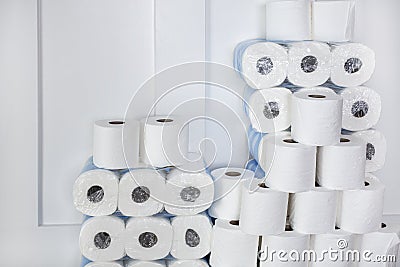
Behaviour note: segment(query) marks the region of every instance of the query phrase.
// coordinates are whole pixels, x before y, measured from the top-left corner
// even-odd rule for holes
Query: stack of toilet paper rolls
[[[185,150],[188,140],[186,131],[180,118],[175,116],[155,116],[138,121],[132,120],[104,120],[95,122],[93,157],[88,160],[74,185],[73,198],[76,209],[86,215],[80,234],[79,243],[81,252],[85,260],[81,265],[89,267],[177,266],[181,267],[190,266],[210,266],[204,259],[210,252],[212,228],[211,220],[205,212],[210,206],[214,198],[214,183],[202,163],[195,162],[185,163],[184,160],[189,156]]]
[[[377,255],[398,255],[400,225],[383,223],[383,209],[384,187],[378,178],[371,173],[383,167],[386,150],[386,146],[383,135],[372,129],[380,118],[381,104],[379,94],[362,84],[370,79],[375,67],[374,51],[361,44],[353,43],[334,44],[311,41],[277,43],[263,40],[252,40],[241,43],[236,47],[234,65],[248,85],[244,97],[245,101],[244,108],[251,124],[248,134],[251,158],[245,170],[234,168],[221,168],[211,172],[215,183],[216,200],[209,210],[210,216],[216,219],[213,232],[214,236],[211,250],[210,265],[215,267],[234,266],[349,266],[354,263],[341,259],[319,258],[327,250],[337,250],[344,254],[351,250],[370,250]],[[350,10],[351,1],[314,1],[315,34],[327,36],[318,40],[339,41],[345,37],[343,32],[325,33],[318,28],[323,26],[322,20],[328,21],[334,19],[330,12],[337,12],[332,7]],[[297,16],[299,11],[284,7],[300,6],[309,1],[271,1],[266,4],[270,20],[284,20],[281,26],[308,16]],[[318,256],[314,259],[305,260],[287,257],[283,260],[276,255],[281,251],[302,253],[310,249]],[[308,27],[292,24],[293,35],[299,34],[298,40],[306,39]],[[267,35],[272,34],[268,29],[279,27],[267,22]],[[362,259],[356,266],[364,266],[370,264]],[[279,16],[284,12],[294,12],[293,16]],[[297,40],[278,37],[270,39],[287,40]],[[286,31],[275,31],[278,36]],[[281,12],[272,13],[280,8]],[[304,8],[305,15],[309,9]],[[383,264],[374,266],[388,266]]]

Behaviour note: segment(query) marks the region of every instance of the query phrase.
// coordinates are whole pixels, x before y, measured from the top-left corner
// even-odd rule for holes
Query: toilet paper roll
[[[263,183],[260,181],[255,180],[253,181],[249,181],[242,186],[242,203],[240,217],[240,229],[244,232],[248,234],[260,236],[262,235],[279,234],[285,231],[288,202],[288,193],[273,190],[269,188]]]
[[[154,261],[146,261],[134,260],[130,260],[126,262],[125,267],[165,267],[167,266],[164,260]]]
[[[337,226],[346,231],[359,234],[367,233],[379,230],[381,224],[383,211],[384,187],[382,183],[373,175],[367,173],[363,189],[345,191],[341,192],[338,210]]]
[[[158,170],[150,169],[133,169],[122,176],[119,186],[119,194],[118,207],[122,214],[126,216],[133,216],[137,217],[150,216],[158,213],[163,209],[164,205],[162,202],[162,197],[165,192],[165,179]]]
[[[333,45],[332,50],[331,82],[338,86],[347,87],[352,87],[361,85],[370,79],[375,69],[375,55],[374,51],[362,44],[354,43],[348,43],[350,44]]]
[[[241,63],[241,72],[243,77],[249,86],[256,89],[262,89],[279,86],[286,79],[288,64],[288,56],[286,48],[278,44],[269,42],[258,42],[247,47],[243,53]]]
[[[304,87],[311,87],[318,86],[325,83],[330,78],[331,58],[331,51],[328,44],[310,41],[305,42],[299,42],[288,44],[289,49],[288,51],[289,61],[288,74],[287,78],[289,82],[297,86]]]
[[[323,187],[335,190],[344,190],[359,189],[363,187],[365,178],[365,142],[359,138],[347,135],[342,137],[338,145],[319,147],[317,155],[317,183]]]
[[[310,2],[305,0],[290,0],[278,1],[267,1],[266,6],[266,40],[311,40],[311,9]]]
[[[161,259],[167,256],[171,250],[173,234],[172,227],[168,219],[160,217],[140,217],[138,218],[130,218],[127,222],[125,236],[126,237],[125,244],[125,249],[127,254],[130,258],[148,261]]]
[[[255,159],[250,159],[246,165],[246,169],[250,170],[250,171],[254,172],[254,177],[259,179],[264,178],[265,178],[265,173],[259,165],[257,161]]]
[[[88,168],[88,164],[91,165],[91,159],[86,165],[84,169],[90,169],[81,173],[75,182],[73,188],[73,201],[75,206],[78,211],[86,215],[93,216],[104,216],[113,214],[117,209],[119,189],[118,191],[119,178],[118,174],[108,170]]]
[[[111,169],[124,169],[135,166],[139,163],[139,149],[138,142],[139,144],[140,125],[138,121],[134,120],[101,120],[95,122],[94,126],[93,149],[93,160],[95,165],[100,168]]]
[[[215,190],[214,201],[208,212],[211,217],[220,219],[229,220],[239,220],[240,216],[241,203],[242,193],[242,186],[244,182],[254,179],[254,173],[251,171],[239,168],[231,168],[227,167],[225,168],[220,168],[212,171],[211,176],[213,177]]]
[[[100,217],[93,217],[84,222],[80,231],[79,242],[80,250],[83,256],[92,261],[112,261],[119,260],[125,256],[123,235],[125,234],[125,224],[123,220],[119,218],[111,216],[102,216]]]
[[[175,116],[155,116],[153,117],[149,117],[141,120],[141,131],[140,152],[140,156],[143,162],[155,167],[178,166],[184,163],[188,152],[188,128],[184,126],[182,118]]]
[[[258,244],[259,238],[260,237],[244,233],[240,230],[238,221],[228,221],[217,219],[213,229],[213,239],[211,248],[210,265],[214,267],[245,267],[243,266],[255,267],[257,264]]]
[[[353,261],[347,261],[346,258],[342,259],[340,258],[339,254],[331,256],[329,254],[325,254],[324,258],[321,257],[325,251],[340,251],[340,253],[345,253],[342,255],[348,255],[349,251],[353,251],[355,249],[355,236],[350,233],[337,228],[330,232],[322,234],[311,235],[311,250],[315,251],[316,254],[319,255],[320,260],[310,262],[310,266],[314,267],[337,266],[344,267],[353,266]]]
[[[249,110],[248,114],[252,126],[256,131],[264,133],[270,133],[282,131],[288,129],[291,124],[290,116],[291,112],[290,107],[292,94],[290,90],[282,87],[277,87],[275,88],[257,90],[251,95],[247,102]]]
[[[357,131],[366,130],[375,126],[378,122],[380,118],[381,112],[381,98],[379,94],[373,90],[367,87],[353,87],[344,89],[340,91],[340,94],[343,98],[343,115],[342,119],[343,123],[342,128],[351,131]]]
[[[313,234],[327,233],[335,229],[335,224],[337,204],[337,192],[332,190],[327,189],[320,187],[315,187],[313,190],[292,194],[290,198],[289,213],[289,221],[292,228],[297,231],[302,233]]]
[[[303,267],[307,267],[308,263],[305,261],[295,260],[287,256],[284,260],[280,260],[276,255],[271,255],[273,251],[279,252],[280,251],[284,251],[288,253],[292,251],[296,251],[301,255],[305,251],[309,249],[310,235],[300,233],[295,231],[288,226],[284,233],[277,235],[268,235],[262,237],[262,243],[260,252],[259,256],[260,262],[260,267],[279,267],[284,266]]]
[[[368,259],[373,259],[377,256],[385,256],[388,258],[392,256],[398,257],[398,252],[400,240],[398,235],[399,231],[399,225],[382,223],[380,229],[376,232],[365,234],[359,236],[360,241],[360,251],[364,252],[365,250],[373,254]],[[396,266],[394,262],[374,262],[370,261],[366,258],[362,258],[362,259],[358,266],[364,267],[365,266]]]
[[[342,115],[343,99],[332,91],[329,92],[327,88],[318,87],[301,90],[293,94],[292,103],[292,138],[302,144],[317,146],[324,146],[337,144],[340,140],[342,121]]]
[[[200,168],[193,171],[185,166],[180,169],[175,168],[170,171],[167,176],[166,189],[166,198],[165,209],[168,213],[176,215],[194,215],[202,212],[208,209],[212,204],[214,197],[214,186],[213,181],[210,175]]]
[[[123,263],[121,262],[91,262],[84,266],[86,267],[124,267]]]
[[[174,258],[183,260],[200,259],[204,257],[209,254],[211,249],[211,245],[212,225],[210,219],[206,215],[202,214],[187,216],[178,216],[171,219],[171,223],[173,228],[173,240],[172,245],[171,254]]]
[[[333,1],[323,1],[312,1],[312,25],[313,39],[315,40],[331,42],[344,42],[351,41],[353,38],[355,15],[355,1],[351,0]]]
[[[263,138],[263,142],[260,145],[259,153],[260,165],[266,173],[266,177],[265,184],[275,190],[294,193],[295,192],[307,191],[313,188],[315,181],[316,157],[316,148],[311,146],[300,144],[293,140],[289,133],[281,133],[277,135],[268,135]]]
[[[386,155],[387,149],[387,145],[386,140],[383,134],[377,130],[373,129],[369,130],[363,131],[353,133],[352,135],[360,138],[365,141],[366,145],[365,155],[366,161],[366,172],[374,172],[379,170],[383,168],[385,164]]]
[[[168,262],[168,267],[207,267],[209,266],[206,261],[202,260],[172,260]]]

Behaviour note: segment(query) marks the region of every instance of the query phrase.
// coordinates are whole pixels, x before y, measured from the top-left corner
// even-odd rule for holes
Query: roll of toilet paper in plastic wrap
[[[367,173],[363,189],[344,191],[340,193],[338,211],[337,226],[346,231],[359,234],[362,234],[379,230],[381,224],[383,211],[384,189],[384,185],[373,175]]]
[[[172,245],[173,231],[169,220],[159,216],[157,217],[134,217],[129,219],[126,224],[125,241],[125,248],[127,255],[131,258],[141,260],[157,260],[166,257],[170,252]]]
[[[257,161],[254,159],[252,159],[248,161],[246,165],[246,169],[250,170],[250,171],[254,172],[254,177],[258,179],[265,178],[265,173],[259,165]]]
[[[313,40],[332,42],[344,42],[351,41],[353,38],[355,19],[355,1],[351,0],[330,0],[328,1],[320,0],[318,1],[312,1],[312,24]]]
[[[356,43],[350,43],[346,44],[332,45],[332,59],[331,78],[331,82],[338,86],[347,87],[352,87],[361,85],[370,79],[375,69],[375,54],[373,50],[362,44]]]
[[[343,135],[338,145],[319,147],[317,155],[317,183],[323,187],[335,190],[344,190],[359,189],[363,187],[365,178],[365,142],[361,139],[354,136]]]
[[[185,159],[188,154],[188,128],[184,126],[184,122],[181,117],[165,115],[167,116],[157,116],[145,118],[141,120],[141,130],[140,153],[141,160],[150,165],[155,167],[178,166],[184,163]]]
[[[375,126],[378,122],[380,118],[381,112],[381,98],[379,94],[373,90],[367,87],[362,86],[358,87],[352,87],[344,89],[339,92],[343,99],[343,114],[342,121],[343,123],[342,128],[351,131],[357,131],[366,130]]]
[[[241,67],[240,71],[247,84],[253,88],[258,89],[264,89],[279,86],[286,79],[288,66],[288,56],[286,48],[278,44],[270,42],[258,42],[248,46],[244,51],[241,60]]]
[[[217,219],[213,228],[213,237],[211,249],[210,265],[214,267],[245,267],[243,266],[253,267],[257,266],[259,236],[249,235],[240,230],[238,221],[229,221]]]
[[[365,155],[366,161],[366,172],[374,172],[382,169],[385,164],[387,149],[387,145],[385,137],[380,131],[373,129],[369,130],[363,131],[353,133],[352,135],[360,138],[365,141],[366,145]]]
[[[260,262],[260,267],[279,267],[283,266],[304,267],[308,267],[308,262],[299,260],[290,257],[287,253],[287,255],[281,259],[279,259],[277,254],[272,254],[272,250],[277,252],[282,251],[289,253],[292,251],[298,252],[300,256],[304,251],[309,250],[310,235],[300,233],[295,231],[289,226],[287,226],[285,232],[281,234],[277,235],[268,235],[262,237],[262,243],[260,252],[259,256]]]
[[[138,121],[134,120],[101,120],[95,122],[94,126],[93,149],[93,161],[96,166],[100,168],[111,169],[123,169],[136,166],[139,161],[139,145],[140,125]]]
[[[211,217],[220,219],[229,220],[239,220],[240,216],[241,203],[242,197],[242,185],[247,181],[254,179],[254,172],[245,169],[239,168],[228,167],[224,168],[214,169],[211,173],[212,178],[213,176],[215,192],[214,197],[214,201],[208,212]]]
[[[331,48],[325,43],[310,41],[305,42],[297,42],[288,44],[289,49],[288,50],[289,61],[288,74],[287,78],[289,82],[297,86],[304,87],[312,87],[324,84],[330,78],[331,58]]]
[[[209,266],[205,260],[171,260],[167,262],[167,266],[170,267],[207,267]]]
[[[129,260],[125,262],[125,267],[165,267],[167,266],[165,261],[164,260],[150,261],[131,260],[130,260]]]
[[[260,145],[259,153],[260,165],[266,173],[265,184],[275,190],[293,193],[296,192],[307,191],[313,188],[315,183],[316,153],[316,148],[298,143],[292,139],[290,133],[281,133],[274,135],[266,135]]]
[[[310,2],[305,0],[286,0],[282,1],[270,0],[266,2],[266,40],[311,40],[311,9]]]
[[[396,266],[396,262],[374,262],[375,257],[379,256],[388,258],[391,257],[398,257],[399,253],[399,246],[400,240],[398,235],[400,229],[399,225],[382,223],[380,229],[376,232],[364,234],[359,236],[359,251],[364,252],[369,251],[369,257],[362,258],[358,266],[364,267],[365,266]]]
[[[117,217],[109,216],[102,216],[98,217],[93,217],[84,222],[81,229],[79,239],[79,244],[80,250],[83,256],[92,261],[105,261],[103,262],[119,260],[125,256],[124,242],[125,224],[123,220]]]
[[[85,267],[125,267],[123,263],[124,262],[91,262],[87,264],[86,263]]]
[[[333,91],[323,87],[315,87],[317,88],[304,89],[294,93],[292,100],[292,138],[302,144],[317,146],[322,146],[333,145],[339,143],[340,139],[342,123],[342,115],[343,101],[342,97],[333,92]]]
[[[273,190],[267,187],[262,181],[255,180],[246,182],[242,187],[242,198],[240,218],[240,229],[244,232],[248,234],[260,236],[262,235],[279,234],[285,231],[287,212],[289,194],[287,193]]]
[[[254,92],[247,101],[248,107],[248,114],[252,126],[256,131],[264,133],[270,133],[282,131],[288,129],[291,124],[290,114],[291,100],[292,94],[290,90],[282,87],[275,87],[275,88],[256,90]]]
[[[322,259],[321,255],[324,255],[325,251],[339,251],[345,255],[349,255],[348,253],[356,249],[355,244],[355,236],[350,233],[337,228],[331,232],[315,235],[311,235],[310,248],[320,257],[315,261],[311,261],[309,265],[313,267],[338,266],[345,267],[352,266],[353,262],[344,258],[340,257],[340,254],[333,255],[326,254]]]
[[[185,216],[178,216],[171,219],[171,223],[173,228],[173,237],[172,248],[170,253],[174,258],[184,260],[196,259],[200,259],[204,257],[210,253],[211,247],[212,225],[209,217],[203,214],[197,214],[199,215]]]
[[[165,179],[159,171],[152,169],[132,169],[123,175],[120,181],[119,188],[119,192],[118,207],[121,213],[126,216],[132,216],[137,217],[150,216],[159,213],[164,208],[163,200],[163,196],[165,193]]]
[[[91,166],[91,160],[89,160],[84,169],[75,182],[73,188],[73,201],[77,210],[86,215],[93,216],[100,216],[111,215],[117,210],[118,200],[119,175],[116,173],[108,170],[92,168],[87,168],[89,163]]]
[[[332,190],[327,189],[320,187],[315,187],[313,190],[292,194],[290,198],[289,211],[289,221],[292,228],[297,231],[303,233],[314,234],[326,233],[335,230],[335,224],[337,205],[337,192]]]
[[[212,204],[214,197],[214,184],[212,178],[206,171],[201,169],[193,170],[189,169],[185,166],[181,168],[174,168],[167,174],[166,191],[166,198],[165,209],[168,213],[176,215],[192,215],[200,213],[208,209]]]
[[[261,144],[263,143],[263,137],[267,135],[265,133],[261,133],[256,131],[250,126],[248,130],[248,140],[249,152],[252,157],[258,162],[259,162],[259,156]]]

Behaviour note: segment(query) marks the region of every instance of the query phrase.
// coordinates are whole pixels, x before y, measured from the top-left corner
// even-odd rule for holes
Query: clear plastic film
[[[125,266],[123,267],[165,267],[167,266],[165,261],[164,260],[150,261],[131,260],[130,260],[126,260],[128,261],[125,261]]]
[[[167,266],[170,267],[207,267],[209,266],[207,262],[204,260],[171,260],[167,261]]]

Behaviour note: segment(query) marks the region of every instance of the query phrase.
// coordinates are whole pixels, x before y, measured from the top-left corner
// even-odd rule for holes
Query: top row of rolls
[[[235,49],[234,64],[235,69],[240,72],[243,78],[249,86],[255,89],[262,89],[274,87],[282,85],[298,87],[315,87],[329,82],[339,87],[350,87],[362,85],[370,79],[375,69],[375,54],[373,50],[362,44],[358,43],[330,44],[314,41],[292,42],[282,43],[268,42],[264,40],[251,40],[240,43]]]

